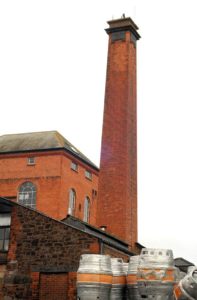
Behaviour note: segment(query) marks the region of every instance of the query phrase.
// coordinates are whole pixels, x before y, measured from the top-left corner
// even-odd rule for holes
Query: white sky
[[[104,30],[107,26],[106,21],[120,16],[124,13],[135,21],[139,27],[142,38],[138,43],[138,164],[139,242],[148,247],[173,248],[175,257],[181,256],[197,264],[197,239],[195,235],[197,190],[197,82],[197,16],[197,0],[118,0],[97,1],[87,0],[63,0],[0,0],[0,91],[1,109],[0,134],[53,130],[57,130],[99,166],[99,162],[101,135],[108,38]]]

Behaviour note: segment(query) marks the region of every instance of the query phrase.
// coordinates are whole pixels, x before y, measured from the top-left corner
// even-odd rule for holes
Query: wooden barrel
[[[139,256],[137,255],[135,256],[131,256],[129,262],[127,276],[127,285],[128,295],[128,299],[133,300],[137,300],[141,299],[141,298],[138,291],[137,280],[137,273],[139,261]]]
[[[181,300],[185,299],[196,300],[197,298],[197,267],[191,267],[188,273],[184,278],[182,278],[177,286],[175,286],[174,291],[174,296],[176,300]]]
[[[139,262],[137,276],[137,283],[140,296],[144,298],[150,296],[160,299],[167,299],[173,297],[173,290],[175,279],[175,269],[174,265],[173,254],[171,250],[167,249],[150,249],[144,248],[141,253],[139,258]]]
[[[110,300],[110,292],[112,283],[112,279],[111,262],[110,256],[105,255],[85,254],[81,256],[79,268],[77,274],[77,300],[97,300],[99,299],[104,300]]]
[[[126,273],[123,266],[123,260],[120,258],[112,258],[111,260],[112,278],[112,285],[110,297],[110,300],[121,300],[125,299],[126,281]]]

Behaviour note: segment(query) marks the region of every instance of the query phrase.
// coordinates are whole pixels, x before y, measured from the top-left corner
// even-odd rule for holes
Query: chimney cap
[[[107,23],[109,24],[109,28],[106,29],[107,34],[108,33],[111,33],[121,31],[131,31],[135,36],[137,40],[138,38],[139,40],[140,36],[137,31],[139,29],[138,27],[130,17],[125,17],[124,13],[123,16],[121,18],[108,21]]]

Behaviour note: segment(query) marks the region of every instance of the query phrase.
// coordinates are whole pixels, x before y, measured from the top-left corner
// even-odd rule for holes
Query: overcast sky
[[[119,18],[124,13],[136,22],[142,37],[138,42],[138,174],[139,242],[148,247],[173,248],[175,258],[181,256],[197,264],[196,212],[197,192],[197,64],[197,4],[196,0],[118,0],[97,1],[87,0],[64,1],[60,0],[0,0],[0,101],[1,105],[0,134],[53,130],[57,130],[99,166],[106,65],[108,35],[103,31],[107,26],[106,21],[115,18]]]

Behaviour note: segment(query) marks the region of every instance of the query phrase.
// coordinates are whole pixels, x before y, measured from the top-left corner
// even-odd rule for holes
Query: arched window
[[[82,219],[86,222],[89,222],[90,210],[90,201],[89,197],[86,196],[84,203],[84,218]]]
[[[76,197],[76,193],[74,189],[70,189],[69,194],[69,202],[68,213],[69,215],[73,215],[74,217],[75,209]]]
[[[29,207],[32,208],[36,208],[36,189],[35,185],[31,182],[25,182],[20,186],[18,194],[18,201],[19,203]]]

